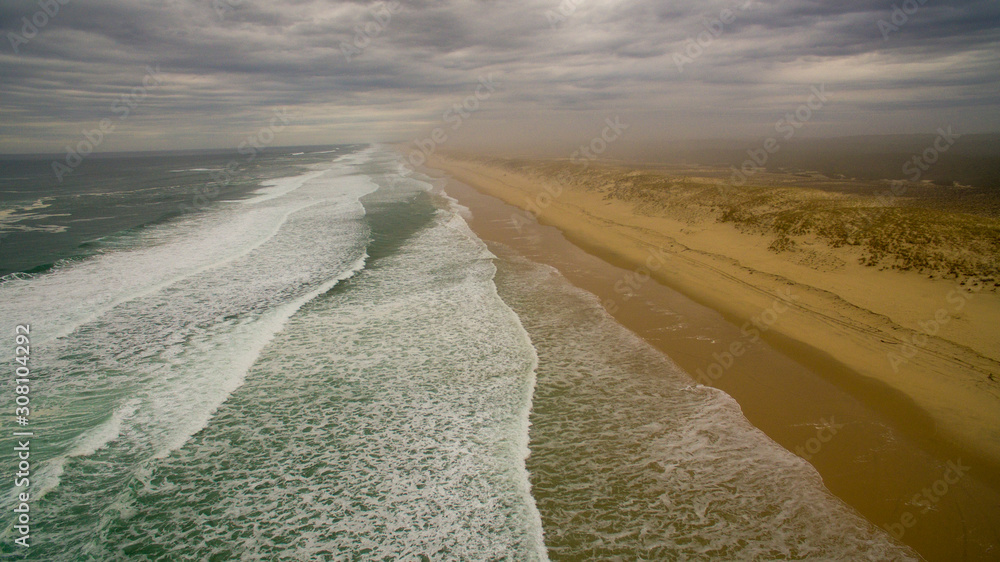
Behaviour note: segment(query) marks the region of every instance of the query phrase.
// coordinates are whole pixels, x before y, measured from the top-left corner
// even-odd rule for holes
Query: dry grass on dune
[[[605,165],[584,167],[560,161],[536,162],[505,160],[490,162],[515,171],[527,172],[569,188],[597,190],[607,199],[634,203],[637,214],[674,218],[692,225],[718,222],[732,224],[741,231],[771,237],[770,250],[797,261],[811,255],[809,262],[834,267],[837,259],[830,250],[841,247],[851,251],[860,264],[878,268],[918,272],[934,277],[981,282],[995,289],[1000,286],[1000,217],[986,210],[996,208],[994,200],[988,206],[972,200],[967,189],[914,183],[893,195],[890,182],[862,182],[854,180],[834,180],[813,174],[761,173],[739,188],[729,183],[729,171],[716,168],[677,168],[666,170],[637,170]],[[976,190],[975,197],[983,197],[984,190]],[[975,215],[970,209],[982,210]]]

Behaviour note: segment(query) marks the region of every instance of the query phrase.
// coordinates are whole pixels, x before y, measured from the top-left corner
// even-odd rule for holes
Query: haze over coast
[[[1,485],[0,556],[26,560],[129,559],[712,560],[994,560],[1000,545],[1000,4],[987,1],[879,0],[865,3],[753,0],[274,1],[16,0],[0,5],[0,321],[8,338],[0,357],[17,375],[3,401],[22,435],[0,434],[0,447],[30,456],[7,460],[25,479]]]

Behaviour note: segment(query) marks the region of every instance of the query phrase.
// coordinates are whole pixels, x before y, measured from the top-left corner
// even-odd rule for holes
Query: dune
[[[895,418],[907,421],[937,442],[990,467],[1000,467],[1000,299],[996,273],[1000,250],[1000,221],[993,217],[908,205],[900,198],[858,194],[817,176],[762,173],[751,186],[733,187],[726,171],[711,168],[641,169],[618,166],[583,166],[563,161],[498,160],[450,153],[434,155],[428,165],[520,209],[541,222],[555,226],[580,247],[643,275],[647,275],[722,313],[727,318],[829,376],[832,382],[865,396]],[[724,375],[724,360],[692,375],[705,385]]]

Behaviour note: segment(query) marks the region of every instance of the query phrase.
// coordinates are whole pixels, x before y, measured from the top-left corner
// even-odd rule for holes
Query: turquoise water
[[[702,387],[607,316],[595,314],[596,301],[552,271],[499,248],[488,249],[468,228],[460,208],[429,178],[404,170],[397,155],[377,147],[343,150],[200,211],[155,222],[96,252],[31,275],[8,276],[0,286],[0,333],[12,334],[17,323],[32,324],[32,547],[14,546],[13,518],[6,518],[1,551],[6,558],[36,560],[318,560],[841,559],[909,559],[913,555],[828,493],[812,468],[753,428],[726,394]],[[15,488],[5,480],[3,511],[12,515]],[[4,431],[0,450],[12,450],[15,442]],[[13,365],[12,345],[0,358]]]

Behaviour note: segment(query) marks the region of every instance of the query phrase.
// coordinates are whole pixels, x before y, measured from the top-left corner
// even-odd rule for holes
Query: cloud
[[[493,73],[502,87],[463,129],[464,137],[493,135],[517,143],[519,127],[534,142],[541,136],[566,141],[585,123],[616,114],[641,116],[632,132],[649,137],[750,135],[802,101],[811,84],[825,83],[832,96],[824,118],[810,124],[815,134],[924,132],[948,123],[968,132],[1000,130],[1000,97],[995,69],[1000,67],[1000,4],[994,1],[787,1],[533,0],[477,0],[403,1],[387,21],[387,5],[379,2],[304,0],[68,0],[54,16],[41,18],[39,1],[6,1],[0,9],[0,151],[58,151],[84,128],[112,115],[110,105],[140,85],[147,65],[159,65],[166,82],[147,96],[102,149],[229,147],[278,107],[288,107],[295,124],[279,142],[288,144],[410,139],[441,123],[442,113],[471,92],[481,76]],[[48,20],[32,38],[19,42],[25,19]],[[679,69],[675,56],[689,54],[693,43],[699,53]],[[718,25],[722,10],[732,11],[732,22]],[[344,45],[364,45],[348,60]],[[879,21],[895,26],[887,36]]]

